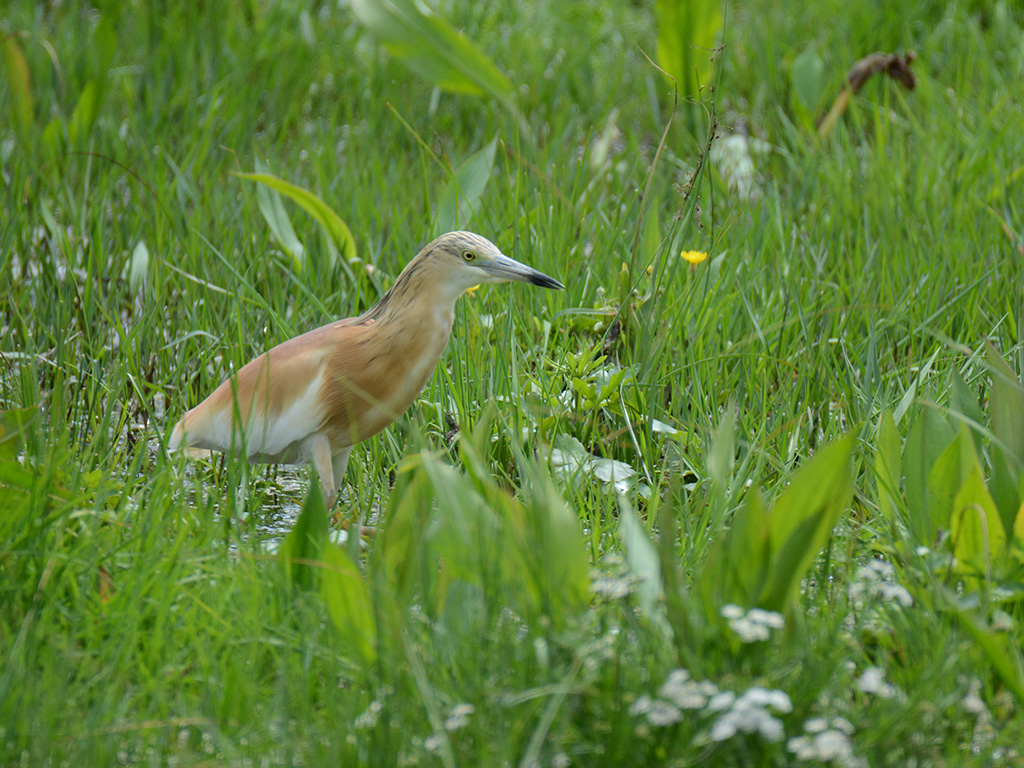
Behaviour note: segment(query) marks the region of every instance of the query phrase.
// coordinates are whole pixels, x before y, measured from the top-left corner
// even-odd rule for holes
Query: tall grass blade
[[[357,257],[357,250],[355,240],[347,224],[320,198],[308,190],[283,180],[276,176],[268,173],[248,173],[234,172],[235,176],[261,184],[288,197],[310,214],[324,230],[327,236],[339,250],[347,262]],[[287,237],[286,231],[282,229],[282,234]]]

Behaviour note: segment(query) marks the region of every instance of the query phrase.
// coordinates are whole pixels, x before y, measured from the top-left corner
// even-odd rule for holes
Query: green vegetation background
[[[683,711],[684,720],[659,728],[634,705],[679,666],[729,692],[760,686],[787,692],[793,711],[778,714],[792,739],[816,716],[849,720],[853,753],[871,764],[1012,764],[1024,738],[1024,719],[1011,682],[1020,673],[1020,578],[1005,574],[1001,594],[951,575],[948,542],[908,542],[902,525],[880,513],[873,471],[879,415],[895,410],[901,440],[914,414],[945,406],[959,376],[988,412],[990,340],[1019,377],[1024,367],[1024,17],[1014,3],[852,2],[726,4],[713,81],[673,113],[672,84],[654,69],[655,3],[447,2],[431,7],[478,46],[513,82],[518,115],[497,100],[437,90],[369,36],[345,2],[5,3],[0,32],[25,58],[32,102],[0,79],[0,410],[5,412],[0,456],[0,764],[522,764],[557,765],[792,764],[799,750],[752,732],[713,740],[714,710]],[[437,208],[453,169],[498,137],[492,172],[468,227],[568,286],[564,294],[502,286],[463,299],[447,355],[417,406],[386,433],[354,451],[345,506],[386,526],[362,553],[351,541],[335,570],[366,586],[330,595],[279,566],[270,529],[301,502],[305,479],[226,463],[192,469],[159,449],[169,425],[235,368],[279,340],[369,306],[437,227]],[[707,556],[753,484],[774,501],[809,457],[844,434],[856,435],[850,497],[834,534],[769,640],[747,644],[719,614]],[[297,260],[268,231],[255,185],[231,174],[260,168],[317,193],[350,226],[359,254],[339,256],[311,218],[286,208],[307,255]],[[827,141],[818,140],[813,121],[827,111],[852,63],[871,51],[917,51],[915,92],[879,76],[864,87]],[[850,596],[873,557],[891,560],[914,605]],[[749,177],[736,176],[733,136],[749,137]],[[899,693],[866,690],[864,670],[878,667]],[[579,595],[580,563],[602,585],[593,596]],[[549,486],[544,466],[553,443],[564,461]],[[707,251],[709,260],[691,269],[680,250]],[[969,633],[956,611],[970,610],[984,628]],[[930,598],[960,588],[970,604]],[[606,480],[628,470],[617,496]],[[5,42],[5,72],[20,64]]]

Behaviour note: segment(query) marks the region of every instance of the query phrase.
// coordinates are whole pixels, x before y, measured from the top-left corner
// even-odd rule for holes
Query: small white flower
[[[744,643],[750,643],[762,641],[769,639],[770,635],[768,628],[760,624],[755,623],[748,618],[745,617],[729,621],[729,626],[740,639]]]
[[[980,681],[972,681],[968,692],[961,701],[962,705],[967,712],[971,714],[980,715],[987,712],[987,707],[984,701],[979,695],[981,688]]]
[[[830,722],[824,718],[813,718],[804,724],[805,735],[790,739],[787,743],[787,749],[800,760],[827,762],[846,768],[866,768],[866,762],[861,758],[856,757],[849,737],[853,731],[853,726],[846,718],[836,717]]]
[[[424,741],[424,747],[429,753],[436,754],[440,753],[441,749],[442,741],[440,737],[436,735],[432,735]]]
[[[832,723],[832,727],[848,735],[852,735],[855,729],[852,723],[842,716],[833,718]]]
[[[993,632],[1008,632],[1014,630],[1016,625],[1015,621],[1011,615],[1004,611],[1000,610],[995,610],[992,619],[990,627]]]
[[[769,712],[769,707],[781,712],[791,711],[792,707],[789,697],[782,691],[753,687],[737,698],[730,692],[724,692],[714,697],[708,704],[708,709],[723,712],[712,725],[709,737],[713,741],[722,741],[729,738],[738,732],[751,733],[758,733],[766,740],[775,742],[783,740],[784,732],[782,723]]]
[[[721,610],[721,616],[729,620],[734,620],[743,617],[744,611],[742,607],[734,604],[725,604]]]
[[[770,629],[782,629],[785,624],[782,615],[776,612],[764,610],[759,608],[753,608],[748,611],[747,616],[750,620],[769,628]]]
[[[629,713],[633,716],[638,716],[649,712],[654,702],[650,697],[643,695],[633,702],[629,709]]]
[[[807,736],[792,737],[787,743],[788,750],[801,760],[811,760],[816,759],[817,753],[812,739]]]
[[[590,587],[591,593],[609,600],[617,600],[625,598],[635,591],[635,579],[624,576],[615,576],[604,574],[592,575]]]
[[[475,707],[470,704],[458,704],[453,707],[449,716],[446,720],[444,724],[445,729],[449,731],[459,730],[467,725],[469,721],[469,716],[475,712]]]
[[[377,725],[380,715],[383,710],[383,702],[380,700],[374,700],[362,714],[358,716],[354,722],[355,729],[372,729]]]
[[[753,608],[745,612],[741,607],[731,604],[726,604],[721,611],[721,615],[726,618],[731,629],[743,643],[750,643],[769,640],[771,629],[781,629],[784,625],[784,619],[780,614],[758,608]]]
[[[913,598],[907,589],[896,582],[894,566],[884,561],[878,560],[872,560],[867,566],[863,566],[858,569],[848,589],[848,595],[853,602],[860,603],[872,599],[877,599],[883,602],[895,603],[903,607],[909,607],[913,605]]]
[[[847,736],[839,731],[835,730],[827,730],[815,736],[815,743],[820,761],[845,760],[852,756],[852,746]]]
[[[879,667],[868,667],[862,673],[855,683],[857,689],[864,693],[872,694],[882,698],[893,698],[897,696],[898,691],[895,686],[885,681],[885,671]]]
[[[716,687],[708,681],[695,681],[690,679],[689,671],[682,669],[675,669],[669,676],[659,690],[659,695],[675,704],[679,709],[699,709],[704,707],[708,698],[718,692]]]
[[[913,605],[913,599],[908,590],[901,585],[897,584],[882,583],[877,586],[877,593],[885,601],[898,603],[904,607],[909,607]]]
[[[651,708],[647,711],[646,716],[651,725],[661,727],[675,724],[681,720],[681,713],[678,708],[668,702],[659,700],[655,700],[652,704]]]
[[[730,738],[736,734],[737,730],[736,724],[734,718],[728,716],[724,716],[715,721],[710,732],[710,739],[716,742],[723,741]]]
[[[814,734],[822,732],[828,729],[828,721],[824,718],[819,717],[807,721],[804,725],[804,730],[808,733]]]
[[[711,698],[707,705],[707,709],[714,711],[721,711],[731,706],[736,698],[735,694],[730,691],[722,691]]]

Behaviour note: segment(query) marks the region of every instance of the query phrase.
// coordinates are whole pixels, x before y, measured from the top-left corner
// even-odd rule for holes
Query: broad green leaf
[[[292,585],[304,589],[312,588],[314,581],[313,570],[310,563],[317,561],[325,544],[328,540],[328,522],[325,504],[318,480],[314,478],[310,485],[303,507],[292,530],[286,535],[279,549],[278,554],[287,578]]]
[[[37,408],[21,408],[0,411],[0,458],[15,459],[24,448],[26,429],[37,414]]]
[[[644,219],[640,244],[640,257],[643,264],[652,265],[656,259],[661,242],[660,218],[656,208],[652,207],[647,211]]]
[[[421,532],[425,530],[432,505],[432,494],[426,474],[418,465],[418,455],[403,462],[398,471],[398,483],[393,491],[382,537],[382,555],[385,574],[388,582],[402,595],[412,588],[423,549]]]
[[[939,528],[945,521],[933,517],[928,506],[928,486],[931,470],[939,456],[956,436],[954,430],[935,408],[926,406],[919,413],[909,431],[904,449],[903,467],[908,515],[908,527],[915,541],[931,546],[934,542]]]
[[[448,23],[414,0],[351,0],[351,7],[359,20],[390,52],[403,61],[411,71],[446,91],[476,95],[489,95],[509,106],[514,105],[514,88],[506,76],[471,41],[451,27]]]
[[[1000,516],[993,500],[987,489],[979,466],[967,476],[954,500],[951,521],[951,534],[954,556],[958,562],[958,570],[980,576],[989,573],[992,562],[1000,560],[1005,553],[1006,536]]]
[[[530,524],[533,541],[524,541],[533,562],[533,581],[539,581],[543,576],[543,582],[538,584],[549,597],[547,609],[560,612],[585,605],[589,597],[590,573],[589,563],[578,518],[565,503],[560,494],[541,467],[536,467],[532,483],[534,494],[525,512]],[[507,546],[513,546],[517,539],[513,538]]]
[[[505,545],[502,512],[486,502],[471,480],[434,456],[424,452],[421,456],[422,465],[429,478],[435,500],[435,508],[424,533],[432,558],[436,557],[443,565],[444,572],[440,590],[436,596],[438,613],[443,612],[448,596],[446,586],[456,582],[477,585],[491,579],[498,581],[507,576],[503,572],[506,562],[519,555],[518,551],[509,551]]]
[[[916,399],[918,386],[919,382],[925,381],[929,375],[932,367],[941,349],[941,348],[935,350],[925,365],[921,368],[908,389],[904,394],[894,413],[894,421],[899,424]]]
[[[285,208],[281,194],[269,186],[262,184],[257,184],[257,200],[259,208],[274,237],[292,258],[294,268],[299,272],[303,267],[306,250],[296,234]],[[266,173],[270,171],[262,161],[256,160],[257,173]]]
[[[993,382],[990,400],[991,428],[993,433],[991,490],[1005,528],[1012,529],[1016,512],[1024,499],[1024,389],[1015,374],[990,343],[986,347],[986,356]]]
[[[762,607],[782,611],[798,594],[800,583],[831,534],[852,492],[851,459],[855,436],[849,435],[823,448],[795,473],[790,484],[773,506],[768,519],[772,564],[761,602]]]
[[[876,436],[875,472],[879,510],[893,524],[896,519],[897,507],[896,500],[899,496],[901,472],[901,441],[892,414],[887,409],[880,415]]]
[[[1024,502],[1017,512],[1012,532],[1013,551],[1019,560],[1024,561]]]
[[[321,594],[327,608],[329,617],[347,645],[361,660],[366,667],[374,664],[377,657],[377,630],[375,614],[368,589],[358,568],[340,548],[329,541],[324,541],[320,552],[321,570]]]
[[[940,524],[947,520],[952,512],[954,500],[965,478],[961,475],[962,451],[961,441],[954,439],[938,457],[928,474],[928,481],[926,491],[929,516]],[[972,445],[968,436],[968,445]]]
[[[659,553],[633,512],[629,503],[621,493],[618,497],[619,514],[618,529],[618,537],[624,548],[626,563],[631,573],[639,579],[637,593],[641,607],[649,617],[655,615],[658,600],[662,592]]]
[[[792,91],[796,107],[813,123],[823,91],[824,79],[824,64],[817,50],[817,46],[812,44],[804,49],[793,61],[791,71]]]
[[[312,192],[283,180],[269,173],[244,173],[234,172],[235,176],[265,185],[271,189],[292,199],[318,222],[341,252],[347,262],[357,257],[357,251],[354,237],[345,222],[331,208]]]
[[[19,490],[30,491],[34,486],[36,478],[33,472],[22,465],[19,461],[13,460],[6,460],[0,459],[0,487],[14,488]]]
[[[445,188],[438,203],[437,220],[437,234],[466,228],[479,204],[493,167],[497,142],[496,138],[466,159],[454,173],[453,178]]]
[[[60,119],[55,117],[47,125],[43,132],[42,139],[42,145],[47,155],[52,158],[59,154],[64,148],[66,139],[63,130],[63,123]]]
[[[144,241],[140,240],[133,250],[127,266],[128,278],[130,292],[134,295],[137,295],[140,289],[144,284],[147,277],[150,257],[149,251]]]
[[[827,540],[833,526],[829,524],[831,518],[828,505],[821,505],[799,518],[795,527],[777,549],[773,547],[771,568],[759,601],[760,608],[782,612],[799,595],[800,583]]]
[[[708,471],[711,479],[723,493],[727,490],[732,474],[735,461],[734,434],[735,410],[734,404],[730,402],[717,428],[708,453]]]
[[[616,123],[620,108],[616,106],[611,109],[601,133],[591,147],[588,159],[588,163],[592,170],[601,171],[607,167],[613,143],[620,133]]]
[[[657,26],[657,59],[659,66],[675,80],[680,99],[696,95],[700,87],[706,87],[711,83],[712,69],[711,60],[719,33],[722,27],[723,14],[720,0],[655,0],[655,18]]]
[[[99,91],[95,80],[89,80],[84,86],[71,116],[68,126],[68,135],[70,146],[74,148],[80,146],[80,140],[83,144],[87,141],[97,115],[99,106]]]
[[[756,607],[765,585],[771,559],[769,539],[769,518],[760,489],[751,488],[733,517],[729,530],[714,545],[700,576],[703,596],[709,617],[717,615],[722,605],[732,603],[748,607]]]
[[[993,385],[990,404],[992,432],[1003,444],[1012,462],[1019,468],[1024,466],[1024,388],[1016,375],[996,349],[988,342],[986,349],[986,356],[993,380]]]
[[[979,454],[982,449],[982,435],[981,430],[984,423],[984,416],[977,399],[964,380],[959,371],[954,368],[952,372],[952,379],[950,405],[952,411],[962,416],[971,430],[975,445],[975,449]]]
[[[0,43],[0,52],[2,52],[3,66],[9,90],[12,95],[11,109],[14,115],[14,122],[23,135],[28,131],[32,124],[33,118],[33,97],[30,72],[27,62],[15,35],[6,35]]]

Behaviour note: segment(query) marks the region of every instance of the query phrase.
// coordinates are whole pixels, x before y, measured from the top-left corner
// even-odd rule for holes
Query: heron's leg
[[[337,495],[337,488],[329,441],[325,435],[321,434],[314,436],[309,446],[309,452],[310,460],[319,476],[326,507],[329,511],[333,505]]]

